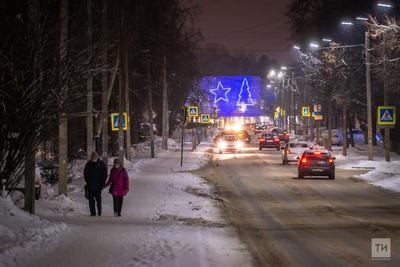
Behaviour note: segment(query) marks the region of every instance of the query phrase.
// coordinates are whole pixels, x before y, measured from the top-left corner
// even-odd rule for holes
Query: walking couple
[[[110,186],[109,192],[113,197],[114,214],[117,218],[121,216],[122,205],[124,196],[126,196],[129,190],[129,179],[127,171],[122,166],[120,160],[116,157],[107,181],[107,168],[103,161],[100,160],[97,153],[93,152],[91,155],[91,159],[86,163],[84,170],[84,178],[86,183],[85,190],[85,197],[89,200],[90,216],[96,216],[96,205],[97,207],[97,215],[101,217],[102,211],[102,202],[101,193],[104,188]]]

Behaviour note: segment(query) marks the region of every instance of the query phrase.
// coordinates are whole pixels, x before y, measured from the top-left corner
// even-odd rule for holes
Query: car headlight
[[[221,149],[225,149],[226,147],[226,142],[225,141],[221,141],[218,143],[218,147]]]
[[[236,148],[240,149],[243,148],[244,145],[243,142],[236,142]]]

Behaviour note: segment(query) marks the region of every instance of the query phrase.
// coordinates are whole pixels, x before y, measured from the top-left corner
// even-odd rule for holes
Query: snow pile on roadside
[[[60,233],[68,229],[68,227],[63,223],[53,223],[39,218],[39,217],[31,215],[16,207],[10,198],[0,198],[0,266],[12,266],[16,264],[19,258],[32,252],[32,254],[44,245],[49,245],[53,243]]]
[[[341,168],[348,169],[356,168],[365,169],[373,169],[366,173],[354,177],[356,178],[364,180],[374,185],[393,191],[400,192],[400,161],[394,161],[390,162],[382,161],[372,161],[363,160],[359,161],[355,161],[342,165]]]

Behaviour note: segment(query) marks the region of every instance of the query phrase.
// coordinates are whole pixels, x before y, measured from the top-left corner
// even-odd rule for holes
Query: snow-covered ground
[[[72,182],[69,186],[68,197],[55,195],[55,188],[49,186],[44,191],[44,198],[37,203],[37,213],[41,218],[28,215],[13,206],[13,210],[23,213],[21,221],[30,225],[37,225],[37,237],[32,240],[32,245],[25,248],[32,253],[28,255],[23,252],[21,243],[28,239],[24,234],[13,243],[6,240],[8,231],[3,231],[4,225],[3,213],[0,221],[2,246],[0,258],[8,259],[11,254],[13,261],[1,261],[0,265],[15,265],[14,259],[19,258],[19,266],[173,266],[251,266],[251,258],[239,240],[233,228],[227,225],[218,210],[216,202],[219,201],[208,184],[190,172],[209,162],[208,144],[201,144],[195,153],[190,151],[190,146],[185,146],[183,168],[180,167],[180,152],[173,148],[169,151],[159,153],[155,159],[140,159],[132,163],[126,162],[131,181],[131,189],[124,201],[122,217],[113,217],[111,196],[104,189],[103,196],[103,217],[90,217],[87,202],[83,195],[83,185],[82,172],[85,161],[75,162],[72,171]],[[16,244],[12,253],[2,249],[8,244]],[[0,203],[0,207],[6,207],[5,203]],[[34,245],[38,249],[30,250]]]
[[[10,198],[0,198],[0,266],[15,266],[22,255],[29,257],[41,249],[47,249],[58,241],[60,233],[67,231],[68,227],[65,223],[59,222],[52,222],[42,219],[37,216],[33,216],[23,211],[15,205]]]
[[[391,162],[386,162],[384,156],[384,151],[382,147],[378,146],[373,146],[374,154],[374,161],[368,161],[367,150],[367,145],[357,145],[356,148],[348,148],[348,156],[342,156],[341,147],[334,147],[334,154],[336,158],[336,165],[338,168],[351,169],[363,169],[367,171],[366,173],[353,177],[355,178],[364,180],[371,184],[393,191],[400,192],[400,156],[394,153],[391,153]]]

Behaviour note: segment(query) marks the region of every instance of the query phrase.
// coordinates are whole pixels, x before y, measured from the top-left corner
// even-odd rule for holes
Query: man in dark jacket
[[[101,193],[106,181],[107,177],[107,170],[106,166],[99,158],[98,154],[96,152],[92,152],[91,158],[86,164],[84,170],[84,178],[88,188],[88,196],[90,212],[91,216],[96,216],[96,211],[95,207],[97,203],[98,216],[101,216],[102,206],[101,201],[102,201],[101,197]]]

